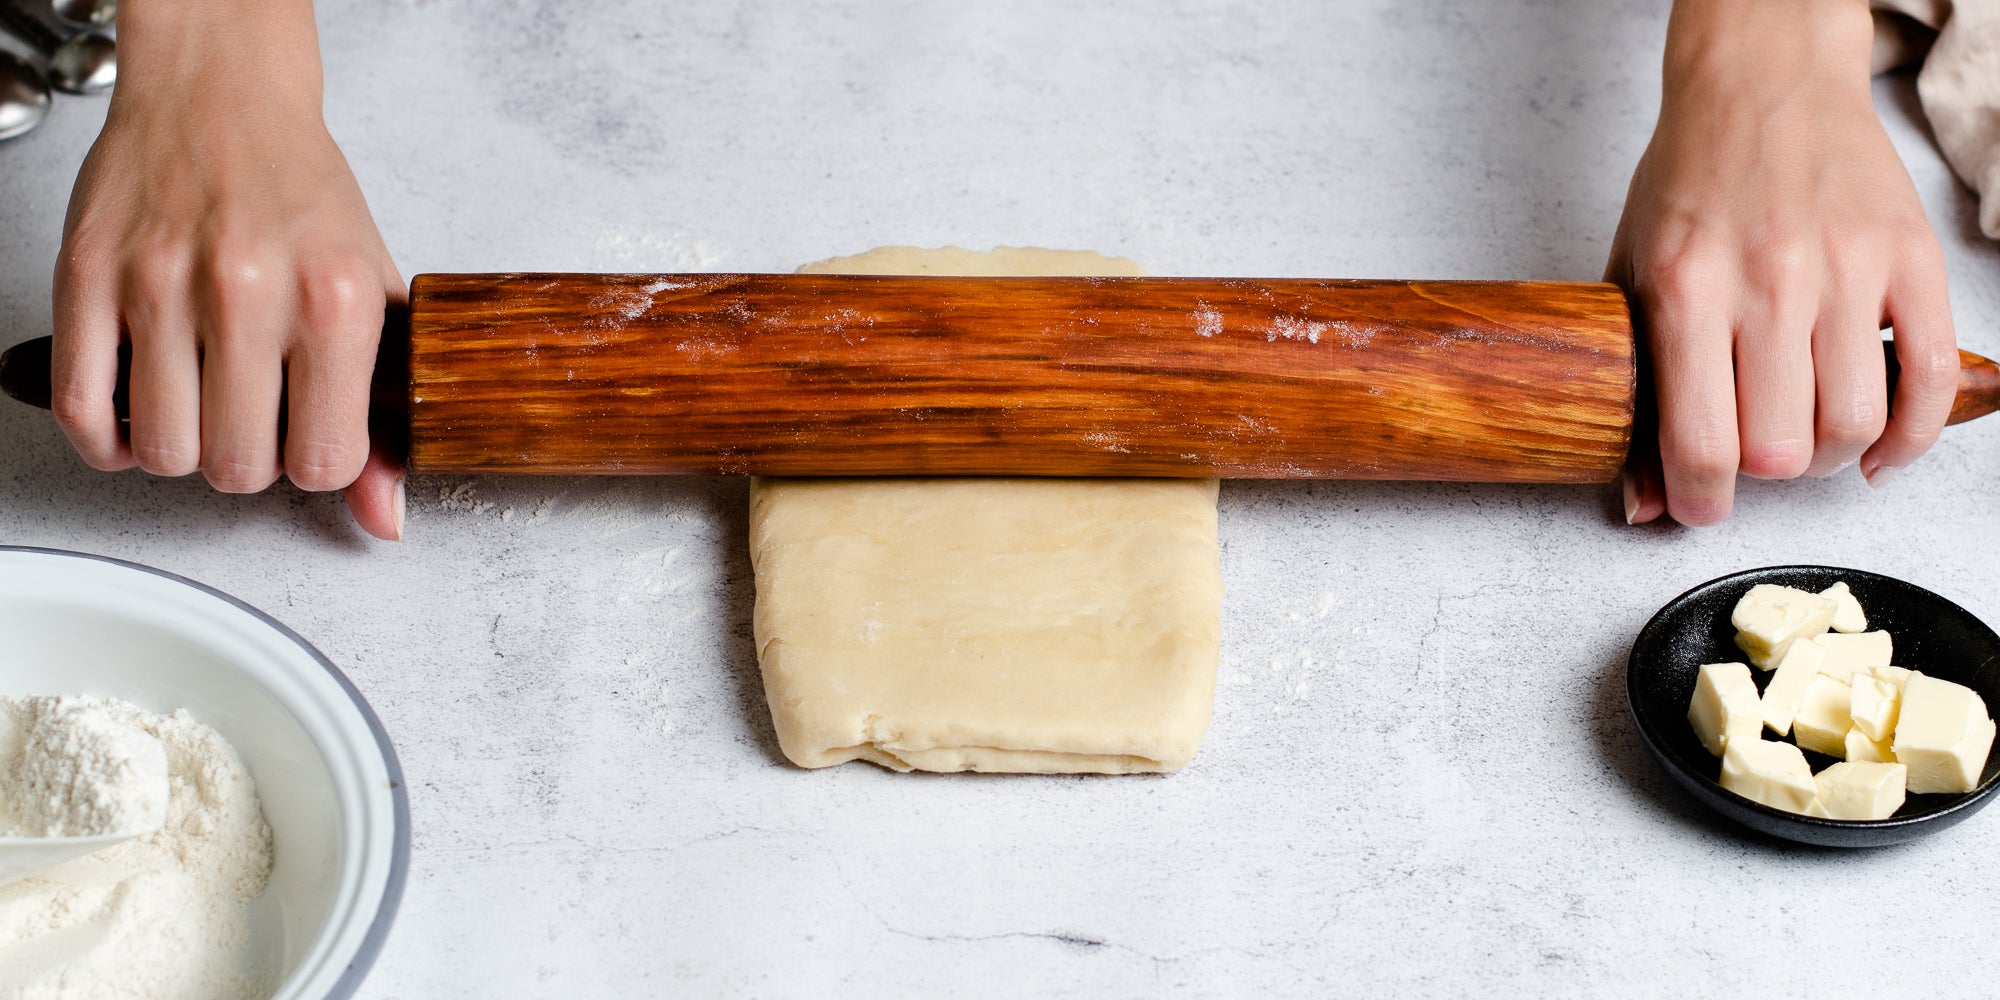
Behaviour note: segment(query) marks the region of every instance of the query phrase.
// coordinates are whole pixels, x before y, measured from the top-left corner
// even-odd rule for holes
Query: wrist
[[[1675,0],[1669,23],[1663,77],[1668,97],[1684,89],[1718,81],[1845,86],[1865,93],[1869,82],[1873,29],[1868,0]]]
[[[131,105],[158,94],[171,105],[185,106],[207,94],[226,94],[232,103],[253,106],[277,103],[318,115],[323,84],[311,0],[123,0],[119,12],[119,94]]]

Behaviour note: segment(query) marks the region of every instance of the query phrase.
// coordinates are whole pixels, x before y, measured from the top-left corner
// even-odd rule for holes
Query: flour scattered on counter
[[[476,515],[485,513],[494,506],[493,502],[477,498],[475,485],[471,480],[459,483],[441,486],[439,490],[439,506],[443,509],[471,513]]]
[[[244,966],[249,934],[247,904],[263,892],[271,866],[271,834],[262,816],[252,779],[235,751],[219,733],[182,712],[162,716],[113,699],[63,697],[0,700],[0,808],[10,820],[61,811],[67,824],[77,816],[112,824],[96,806],[75,808],[76,801],[102,802],[104,795],[68,793],[71,808],[49,810],[63,795],[22,796],[24,770],[48,775],[47,756],[72,746],[79,752],[69,765],[84,785],[117,799],[129,791],[123,768],[142,775],[148,739],[164,758],[167,792],[160,829],[44,873],[0,888],[0,1000],[79,1000],[102,997],[159,1000],[249,1000],[269,992],[263,973]]]
[[[1313,617],[1321,619],[1328,617],[1334,608],[1337,601],[1335,594],[1330,591],[1323,591],[1318,596],[1314,604]]]

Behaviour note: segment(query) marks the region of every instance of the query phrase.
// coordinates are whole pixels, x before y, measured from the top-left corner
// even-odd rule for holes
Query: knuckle
[[[253,248],[232,240],[212,248],[203,264],[204,285],[216,302],[226,308],[244,301],[264,297],[270,288],[269,270],[262,257]]]
[[[1830,239],[1825,249],[1825,257],[1830,279],[1836,288],[1846,289],[1858,285],[1873,276],[1876,283],[1881,282],[1882,256],[1873,243],[1855,237]]]
[[[96,398],[75,391],[59,388],[52,395],[50,402],[52,415],[59,428],[72,435],[78,434],[92,428],[109,407],[107,403]]]
[[[1737,471],[1738,455],[1735,441],[1717,430],[1705,428],[1697,432],[1677,436],[1671,441],[1663,442],[1662,452],[1663,460],[1683,477],[1705,483],[1725,481]]]
[[[271,463],[257,463],[234,456],[227,456],[203,463],[202,470],[210,485],[220,492],[238,494],[257,493],[270,486],[276,480],[276,471]]]
[[[54,283],[60,295],[62,290],[103,281],[113,269],[113,255],[92,241],[81,237],[74,237],[61,248],[54,270]]]
[[[191,243],[184,232],[167,223],[155,223],[142,226],[120,237],[115,245],[120,256],[130,264],[158,263],[177,265],[191,257]]]
[[[1886,411],[1873,397],[1855,396],[1831,405],[1823,399],[1817,418],[1816,434],[1823,445],[1843,449],[1872,442],[1879,437],[1886,423]]]
[[[1890,232],[1890,241],[1899,259],[1926,262],[1942,259],[1942,250],[1935,233],[1922,215],[1915,215],[1892,226]]]
[[[319,268],[302,279],[300,290],[302,317],[310,330],[323,333],[372,333],[380,323],[384,294],[379,280],[364,268],[352,263]]]
[[[339,442],[292,442],[288,446],[285,464],[286,475],[296,486],[309,491],[325,491],[343,488],[357,479],[366,457],[366,452]]]
[[[1677,496],[1670,499],[1669,512],[1678,523],[1691,526],[1703,526],[1716,524],[1726,519],[1731,511],[1732,503],[1729,497],[1701,496]]]
[[[1669,305],[1696,302],[1713,294],[1722,276],[1716,255],[1696,247],[1679,250],[1656,261],[1651,269],[1651,285],[1660,303]]]
[[[1760,269],[1772,277],[1781,280],[1795,280],[1810,273],[1821,248],[1801,234],[1788,232],[1773,236],[1764,242],[1761,248]]]
[[[1740,468],[1745,474],[1762,479],[1792,479],[1804,474],[1811,461],[1811,450],[1804,442],[1785,440],[1749,443],[1744,447]]]
[[[148,473],[168,477],[176,477],[186,475],[194,471],[199,463],[193,449],[182,443],[171,441],[134,441],[133,454],[139,467]]]
[[[1933,390],[1955,385],[1959,376],[1960,362],[1956,348],[1949,344],[1927,344],[1908,349],[1908,356],[1900,359],[1903,379],[1915,379],[1920,387]]]
[[[135,298],[156,310],[182,292],[184,284],[184,269],[176,258],[170,254],[146,253],[133,258],[128,266],[126,279]]]

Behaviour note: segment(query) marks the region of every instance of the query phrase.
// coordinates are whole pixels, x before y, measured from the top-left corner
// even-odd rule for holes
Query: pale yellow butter
[[[1793,735],[1799,747],[1839,758],[1846,754],[1846,735],[1852,725],[1850,712],[1851,691],[1848,685],[1824,673],[1819,673],[1809,682],[1793,725]]]
[[[1881,666],[1868,669],[1868,674],[1894,687],[1899,701],[1907,678],[1914,672],[1907,668],[1896,666]]]
[[[1720,782],[1723,788],[1742,796],[1782,810],[1804,813],[1818,795],[1814,778],[1801,751],[1790,743],[1755,739],[1732,741],[1723,755]]]
[[[1819,674],[1819,668],[1825,657],[1824,649],[1813,639],[1801,638],[1788,645],[1761,697],[1762,718],[1765,726],[1780,736],[1789,734],[1809,683]]]
[[[1904,803],[1905,795],[1906,767],[1900,763],[1858,762],[1846,761],[1830,766],[1815,776],[1816,795],[1807,814],[1841,820],[1876,820],[1889,818]]]
[[[1865,672],[1857,672],[1851,679],[1850,715],[1854,729],[1877,741],[1892,737],[1899,707],[1899,695],[1896,687]]]
[[[1770,584],[1760,584],[1751,588],[1733,609],[1731,621],[1737,632],[1735,642],[1759,669],[1772,669],[1792,640],[1819,636],[1828,629],[1836,610],[1835,601],[1799,589]]]
[[[1855,672],[1890,666],[1892,661],[1893,645],[1890,634],[1886,630],[1854,634],[1829,633],[1816,640],[1825,648],[1826,656],[1820,668],[1821,672],[1848,683]]]
[[[1845,760],[1860,762],[1896,762],[1890,741],[1876,741],[1870,739],[1858,729],[1850,729],[1845,738]]]
[[[1711,753],[1720,756],[1731,740],[1758,740],[1764,723],[1761,705],[1755,685],[1745,664],[1733,662],[1703,665],[1699,668],[1696,688],[1688,712],[1689,720],[1703,744]]]
[[[1963,685],[1913,672],[1906,681],[1892,747],[1897,761],[1908,766],[1908,791],[1915,793],[1965,793],[1976,787],[1995,736],[1995,725],[1979,695]]]
[[[1867,622],[1864,611],[1846,583],[1841,581],[1820,592],[1819,596],[1834,601],[1835,610],[1829,626],[1833,631],[1841,633],[1859,633],[1867,630]]]

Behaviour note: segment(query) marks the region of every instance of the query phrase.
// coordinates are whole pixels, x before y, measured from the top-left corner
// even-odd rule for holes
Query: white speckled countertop
[[[1931,457],[1876,493],[1858,479],[1746,486],[1736,517],[1713,530],[1627,529],[1611,489],[1233,482],[1222,490],[1225,656],[1212,728],[1195,764],[1172,778],[901,777],[863,765],[806,773],[778,759],[751,650],[742,480],[416,479],[404,544],[362,538],[333,499],[281,487],[254,498],[217,496],[201,483],[89,472],[42,413],[0,406],[0,541],[107,553],[194,577],[275,613],[349,672],[396,738],[410,782],[415,851],[408,898],[365,998],[714,996],[1791,994],[1834,982],[1845,993],[1972,995],[1993,989],[1985,954],[2000,910],[2000,814],[1987,814],[1926,842],[1861,854],[1802,849],[1737,833],[1668,783],[1628,726],[1621,673],[1631,636],[1659,605],[1686,587],[1737,568],[1794,561],[1850,565],[1908,578],[2000,622],[2000,418],[1949,431]],[[1655,108],[1663,2],[1395,2],[601,3],[323,0],[329,114],[406,274],[430,270],[771,270],[885,243],[1086,247],[1130,256],[1163,274],[1595,279]],[[0,151],[0,343],[44,333],[63,203],[103,104],[66,98],[43,130]],[[2000,355],[2000,260],[1927,138],[1908,79],[1878,82],[1877,99],[1945,243],[1963,345]]]

